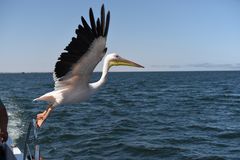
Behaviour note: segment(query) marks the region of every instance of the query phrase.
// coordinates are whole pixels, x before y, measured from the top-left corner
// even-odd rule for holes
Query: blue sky
[[[85,0],[43,0],[39,1],[25,0],[19,1],[15,0],[1,0],[0,5],[0,72],[51,72],[59,55],[75,34],[75,30],[80,22],[80,17],[84,16],[87,20],[89,7],[93,8],[95,16],[99,15],[101,4],[105,3],[105,8],[111,10],[111,18],[110,27],[107,45],[108,47],[108,52],[115,52],[124,57],[142,64],[146,67],[143,71],[174,71],[197,70],[240,70],[240,1],[238,0],[134,0],[104,0],[100,1],[94,0],[89,1]],[[115,67],[111,71],[141,71],[142,69],[129,68],[125,67]],[[101,63],[95,70],[101,71]]]

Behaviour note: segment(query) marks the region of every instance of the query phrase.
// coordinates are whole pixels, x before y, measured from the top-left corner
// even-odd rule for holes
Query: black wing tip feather
[[[105,10],[104,3],[101,8],[101,18],[105,18]]]
[[[104,5],[102,5],[101,10],[101,35],[102,37],[104,33],[105,23],[105,10]]]
[[[89,10],[89,17],[92,30],[92,32],[93,32],[96,37],[97,35],[96,27],[94,15],[91,7]]]
[[[97,28],[98,37],[101,36],[102,36],[101,31],[101,23],[99,17],[97,20],[97,26],[96,30]]]
[[[101,19],[102,17],[105,18],[105,9],[104,4],[102,4],[101,9]]]
[[[109,28],[110,18],[110,11],[108,11],[107,14],[106,19],[106,23],[104,33],[104,35],[102,36],[107,37]]]
[[[100,17],[95,22],[93,11],[91,7],[89,10],[89,15],[90,23],[88,24],[83,16],[81,16],[81,20],[82,22],[75,31],[77,38],[73,37],[71,42],[69,44],[64,50],[68,51],[67,52],[63,52],[60,57],[59,57],[54,70],[56,78],[60,78],[64,76],[71,70],[73,65],[83,56],[91,45],[91,44],[94,40],[95,39],[101,36],[106,38],[108,33],[110,18],[110,11],[107,12],[107,16],[105,16],[105,9],[104,4],[102,4],[101,9]]]

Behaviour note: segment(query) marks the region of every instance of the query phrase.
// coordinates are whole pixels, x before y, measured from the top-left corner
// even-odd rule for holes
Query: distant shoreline
[[[110,73],[141,73],[156,72],[164,72],[162,73],[167,72],[240,72],[240,70],[200,70],[192,71],[187,70],[183,71],[110,71]],[[50,74],[53,72],[0,72],[0,74]],[[101,71],[94,71],[96,72],[92,72],[95,73],[101,73]]]

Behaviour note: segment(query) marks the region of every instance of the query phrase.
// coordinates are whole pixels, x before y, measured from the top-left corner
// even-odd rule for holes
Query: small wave
[[[175,145],[180,144],[198,144],[203,143],[210,140],[207,139],[202,137],[186,137],[184,138],[178,138],[180,139],[172,138],[165,139],[163,140],[167,142],[166,143],[174,145],[177,144]]]
[[[221,129],[216,127],[206,126],[194,125],[190,125],[192,126],[188,126],[188,128],[193,129],[195,129],[203,131],[215,131],[218,132],[223,130]]]
[[[239,139],[240,137],[240,132],[225,132],[227,133],[222,133],[218,135],[219,138],[226,139]]]
[[[187,150],[179,147],[171,147],[173,146],[165,147],[153,147],[141,145],[136,145],[130,144],[132,145],[125,145],[125,151],[133,154],[145,156],[152,156],[156,155],[160,157],[167,157],[179,154],[182,152],[186,151]]]
[[[226,159],[220,156],[204,156],[202,157],[194,159],[197,160],[224,160]]]

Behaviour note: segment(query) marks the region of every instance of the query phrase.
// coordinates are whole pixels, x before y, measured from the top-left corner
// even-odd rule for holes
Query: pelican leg
[[[44,112],[37,114],[36,120],[36,124],[39,129],[43,123],[47,118],[53,109],[53,105],[51,103]]]

